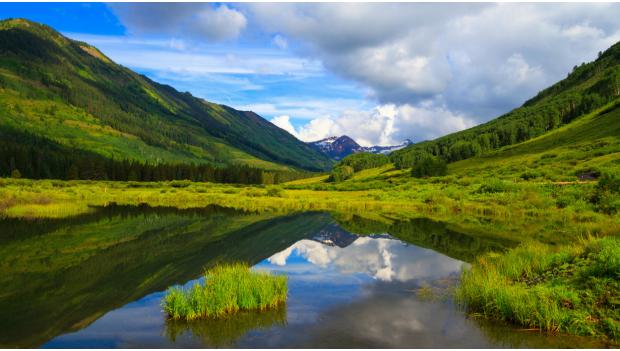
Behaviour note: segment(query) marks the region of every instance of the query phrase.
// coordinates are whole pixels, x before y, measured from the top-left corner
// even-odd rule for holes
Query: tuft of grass
[[[197,283],[192,287],[188,289],[177,287],[170,288],[162,302],[162,306],[169,318],[177,320],[192,320],[206,318],[219,318],[239,311],[262,310],[273,308],[285,303],[288,290],[286,276],[275,276],[265,272],[257,272],[250,269],[249,265],[242,263],[218,265],[205,272],[205,280],[203,284]]]
[[[550,246],[534,242],[524,244],[508,252],[504,255],[489,254],[478,259],[469,270],[463,271],[461,283],[456,292],[457,300],[464,305],[472,312],[480,313],[487,317],[505,320],[551,332],[566,332],[577,335],[604,336],[614,339],[620,339],[620,239],[609,237],[601,239],[588,239],[579,244],[554,248]]]

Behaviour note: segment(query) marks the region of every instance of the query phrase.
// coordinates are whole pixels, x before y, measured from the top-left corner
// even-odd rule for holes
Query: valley
[[[565,78],[513,110],[486,123],[435,139],[389,147],[362,147],[346,135],[311,143],[303,142],[254,113],[208,102],[154,81],[115,63],[92,45],[69,39],[47,26],[21,19],[0,21],[0,258],[2,275],[0,347],[98,347],[96,336],[105,334],[108,347],[206,347],[293,347],[304,346],[459,347],[459,339],[474,347],[616,347],[620,336],[620,62],[620,44],[615,44],[591,62],[579,65]],[[263,314],[241,314],[225,322],[173,323],[161,317],[158,304],[166,288],[196,284],[203,269],[222,262],[239,262],[287,276],[291,280],[290,306]],[[437,313],[445,323],[467,329],[467,337],[452,331],[446,338],[435,338],[437,331],[402,331],[402,339],[388,339],[375,335],[349,334],[337,325],[358,324],[355,316],[376,316],[377,305],[390,312],[379,316],[385,322],[409,318],[417,312]],[[125,315],[136,319],[130,328],[149,330],[142,339],[113,328]],[[334,344],[328,329],[309,316],[323,315],[330,327],[346,335],[347,344]],[[317,291],[321,304],[305,293],[317,280],[330,288]],[[380,261],[362,272],[355,270],[367,256]],[[355,299],[348,305],[335,291]],[[432,320],[422,319],[421,325],[437,328]],[[421,264],[425,270],[403,277]],[[300,330],[310,330],[314,339],[307,339]],[[387,245],[397,252],[380,251]],[[405,317],[398,308],[412,313]]]

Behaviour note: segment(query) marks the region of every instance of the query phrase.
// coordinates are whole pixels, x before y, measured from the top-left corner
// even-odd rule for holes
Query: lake
[[[405,221],[354,214],[311,212],[284,215],[266,212],[247,212],[214,206],[197,210],[180,210],[164,208],[108,206],[88,215],[62,220],[1,220],[0,228],[0,347],[87,348],[183,348],[206,347],[251,348],[317,347],[396,348],[590,347],[609,346],[591,338],[552,336],[525,330],[507,324],[471,318],[451,300],[450,291],[457,283],[461,271],[475,256],[488,251],[499,251],[517,244],[510,240],[460,232],[443,223],[423,218]],[[255,269],[286,275],[289,281],[289,294],[286,306],[265,312],[244,312],[222,319],[190,322],[168,321],[159,306],[167,288],[176,285],[190,286],[198,282],[204,269],[219,262],[248,261]]]

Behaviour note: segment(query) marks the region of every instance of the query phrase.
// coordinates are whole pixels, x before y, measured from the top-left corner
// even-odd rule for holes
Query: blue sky
[[[240,109],[254,111],[303,140],[316,140],[327,136],[347,134],[364,145],[400,143],[407,138],[417,141],[433,138],[487,121],[519,105],[545,87],[566,76],[575,64],[594,59],[597,53],[620,40],[620,6],[616,4],[371,4],[269,4],[191,3],[161,4],[0,3],[0,17],[23,17],[50,25],[69,37],[89,42],[117,62],[161,82],[203,98]]]

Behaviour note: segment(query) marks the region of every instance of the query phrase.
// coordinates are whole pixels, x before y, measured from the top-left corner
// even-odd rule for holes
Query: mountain
[[[355,234],[349,232],[345,230],[336,224],[330,224],[319,231],[310,239],[329,246],[336,246],[341,248],[345,248],[354,242],[359,236]]]
[[[352,153],[361,152],[363,151],[363,147],[361,146],[351,138],[345,135],[338,137],[329,137],[318,141],[306,143],[316,150],[319,151],[327,156],[332,159],[338,160]]]
[[[47,26],[23,19],[0,20],[0,116],[0,150],[16,150],[12,156],[4,153],[5,159],[0,161],[0,173],[6,173],[6,168],[23,161],[19,156],[37,153],[39,159],[69,158],[78,157],[100,164],[100,160],[128,160],[145,164],[192,164],[219,167],[235,165],[282,171],[298,169],[320,171],[328,169],[333,161],[253,112],[236,110],[228,106],[212,103],[154,81],[114,62],[98,49],[86,43],[69,39]],[[39,167],[33,163],[21,166],[29,169]]]
[[[502,148],[529,140],[571,123],[577,118],[604,106],[620,97],[620,43],[619,42],[600,54],[595,61],[575,66],[565,79],[540,92],[521,106],[491,121],[469,129],[447,135],[431,141],[424,141],[394,152],[389,157],[398,168],[409,168],[420,158],[428,153],[442,158],[449,162],[462,160],[489,153]]]
[[[408,146],[413,144],[413,143],[410,139],[406,139],[403,143],[397,145],[389,146],[373,146],[365,148],[364,152],[374,153],[381,154],[388,154],[394,151],[402,149]]]
[[[351,138],[345,135],[338,137],[330,137],[317,141],[307,143],[307,144],[331,158],[335,160],[339,160],[353,153],[363,152],[387,154],[393,151],[401,149],[413,143],[407,139],[403,144],[392,146],[377,146],[365,147],[361,146]]]

